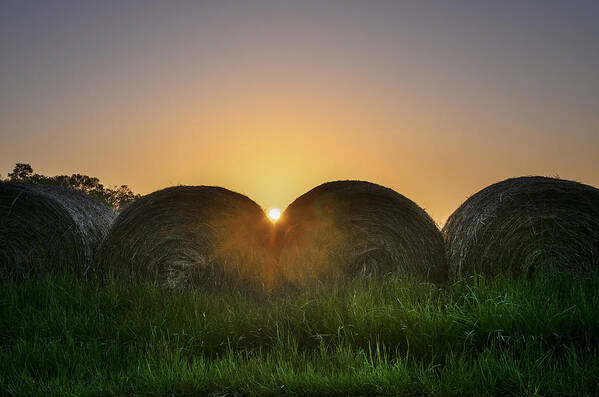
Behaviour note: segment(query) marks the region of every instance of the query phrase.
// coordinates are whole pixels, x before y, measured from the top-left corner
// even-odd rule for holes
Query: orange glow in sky
[[[546,8],[544,2],[469,2],[268,2],[65,2],[3,2],[0,7],[2,67],[0,71],[0,170],[4,178],[17,162],[30,163],[36,171],[47,175],[81,173],[99,177],[105,185],[127,185],[142,195],[175,184],[222,186],[249,196],[264,208],[285,208],[295,198],[325,181],[357,178],[390,187],[424,207],[439,225],[470,195],[495,181],[522,175],[557,176],[599,186],[599,91],[598,8],[594,2],[577,5],[565,1]]]

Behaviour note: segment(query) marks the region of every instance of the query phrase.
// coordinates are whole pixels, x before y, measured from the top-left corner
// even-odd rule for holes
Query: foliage
[[[104,203],[116,211],[122,210],[129,204],[139,198],[140,194],[134,194],[127,185],[122,185],[118,187],[107,188],[101,183],[98,178],[85,175],[77,174],[67,175],[47,176],[35,173],[31,165],[24,163],[17,163],[12,172],[8,174],[7,180],[14,182],[23,182],[46,185],[54,185],[68,187],[79,191]]]
[[[599,272],[589,275],[535,274],[533,279],[471,277],[444,288],[407,280],[357,280],[351,285],[315,285],[301,292],[258,299],[237,293],[194,290],[174,294],[151,284],[133,286],[119,282],[85,283],[66,276],[40,276],[20,282],[4,281],[0,286],[0,394],[27,395],[409,395],[474,396],[519,395],[595,395],[599,373]]]

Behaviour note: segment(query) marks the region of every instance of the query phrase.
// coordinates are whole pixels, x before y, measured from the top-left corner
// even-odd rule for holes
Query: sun
[[[269,217],[271,221],[275,222],[279,219],[281,215],[281,211],[277,208],[270,208],[268,212],[268,217]]]

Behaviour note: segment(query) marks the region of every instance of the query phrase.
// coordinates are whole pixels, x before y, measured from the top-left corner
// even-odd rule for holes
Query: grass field
[[[2,281],[0,288],[0,393],[10,395],[303,395],[307,394],[330,395],[599,395],[599,273],[583,276],[539,274],[532,279],[495,279],[471,278],[446,287],[395,280],[360,280],[347,285],[315,285],[304,291],[263,298],[235,293],[195,291],[172,293],[149,284],[133,286],[116,283],[85,282],[68,276],[42,276],[21,281]]]

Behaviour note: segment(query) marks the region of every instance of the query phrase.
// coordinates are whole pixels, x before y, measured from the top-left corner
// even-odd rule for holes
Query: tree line
[[[117,211],[121,210],[129,204],[139,198],[140,194],[134,194],[127,185],[115,186],[113,188],[105,187],[98,178],[79,174],[65,175],[47,176],[35,173],[31,165],[26,163],[17,163],[11,173],[8,173],[8,178],[4,179],[0,177],[0,181],[23,182],[46,185],[62,186],[80,191],[85,194],[103,203]]]

